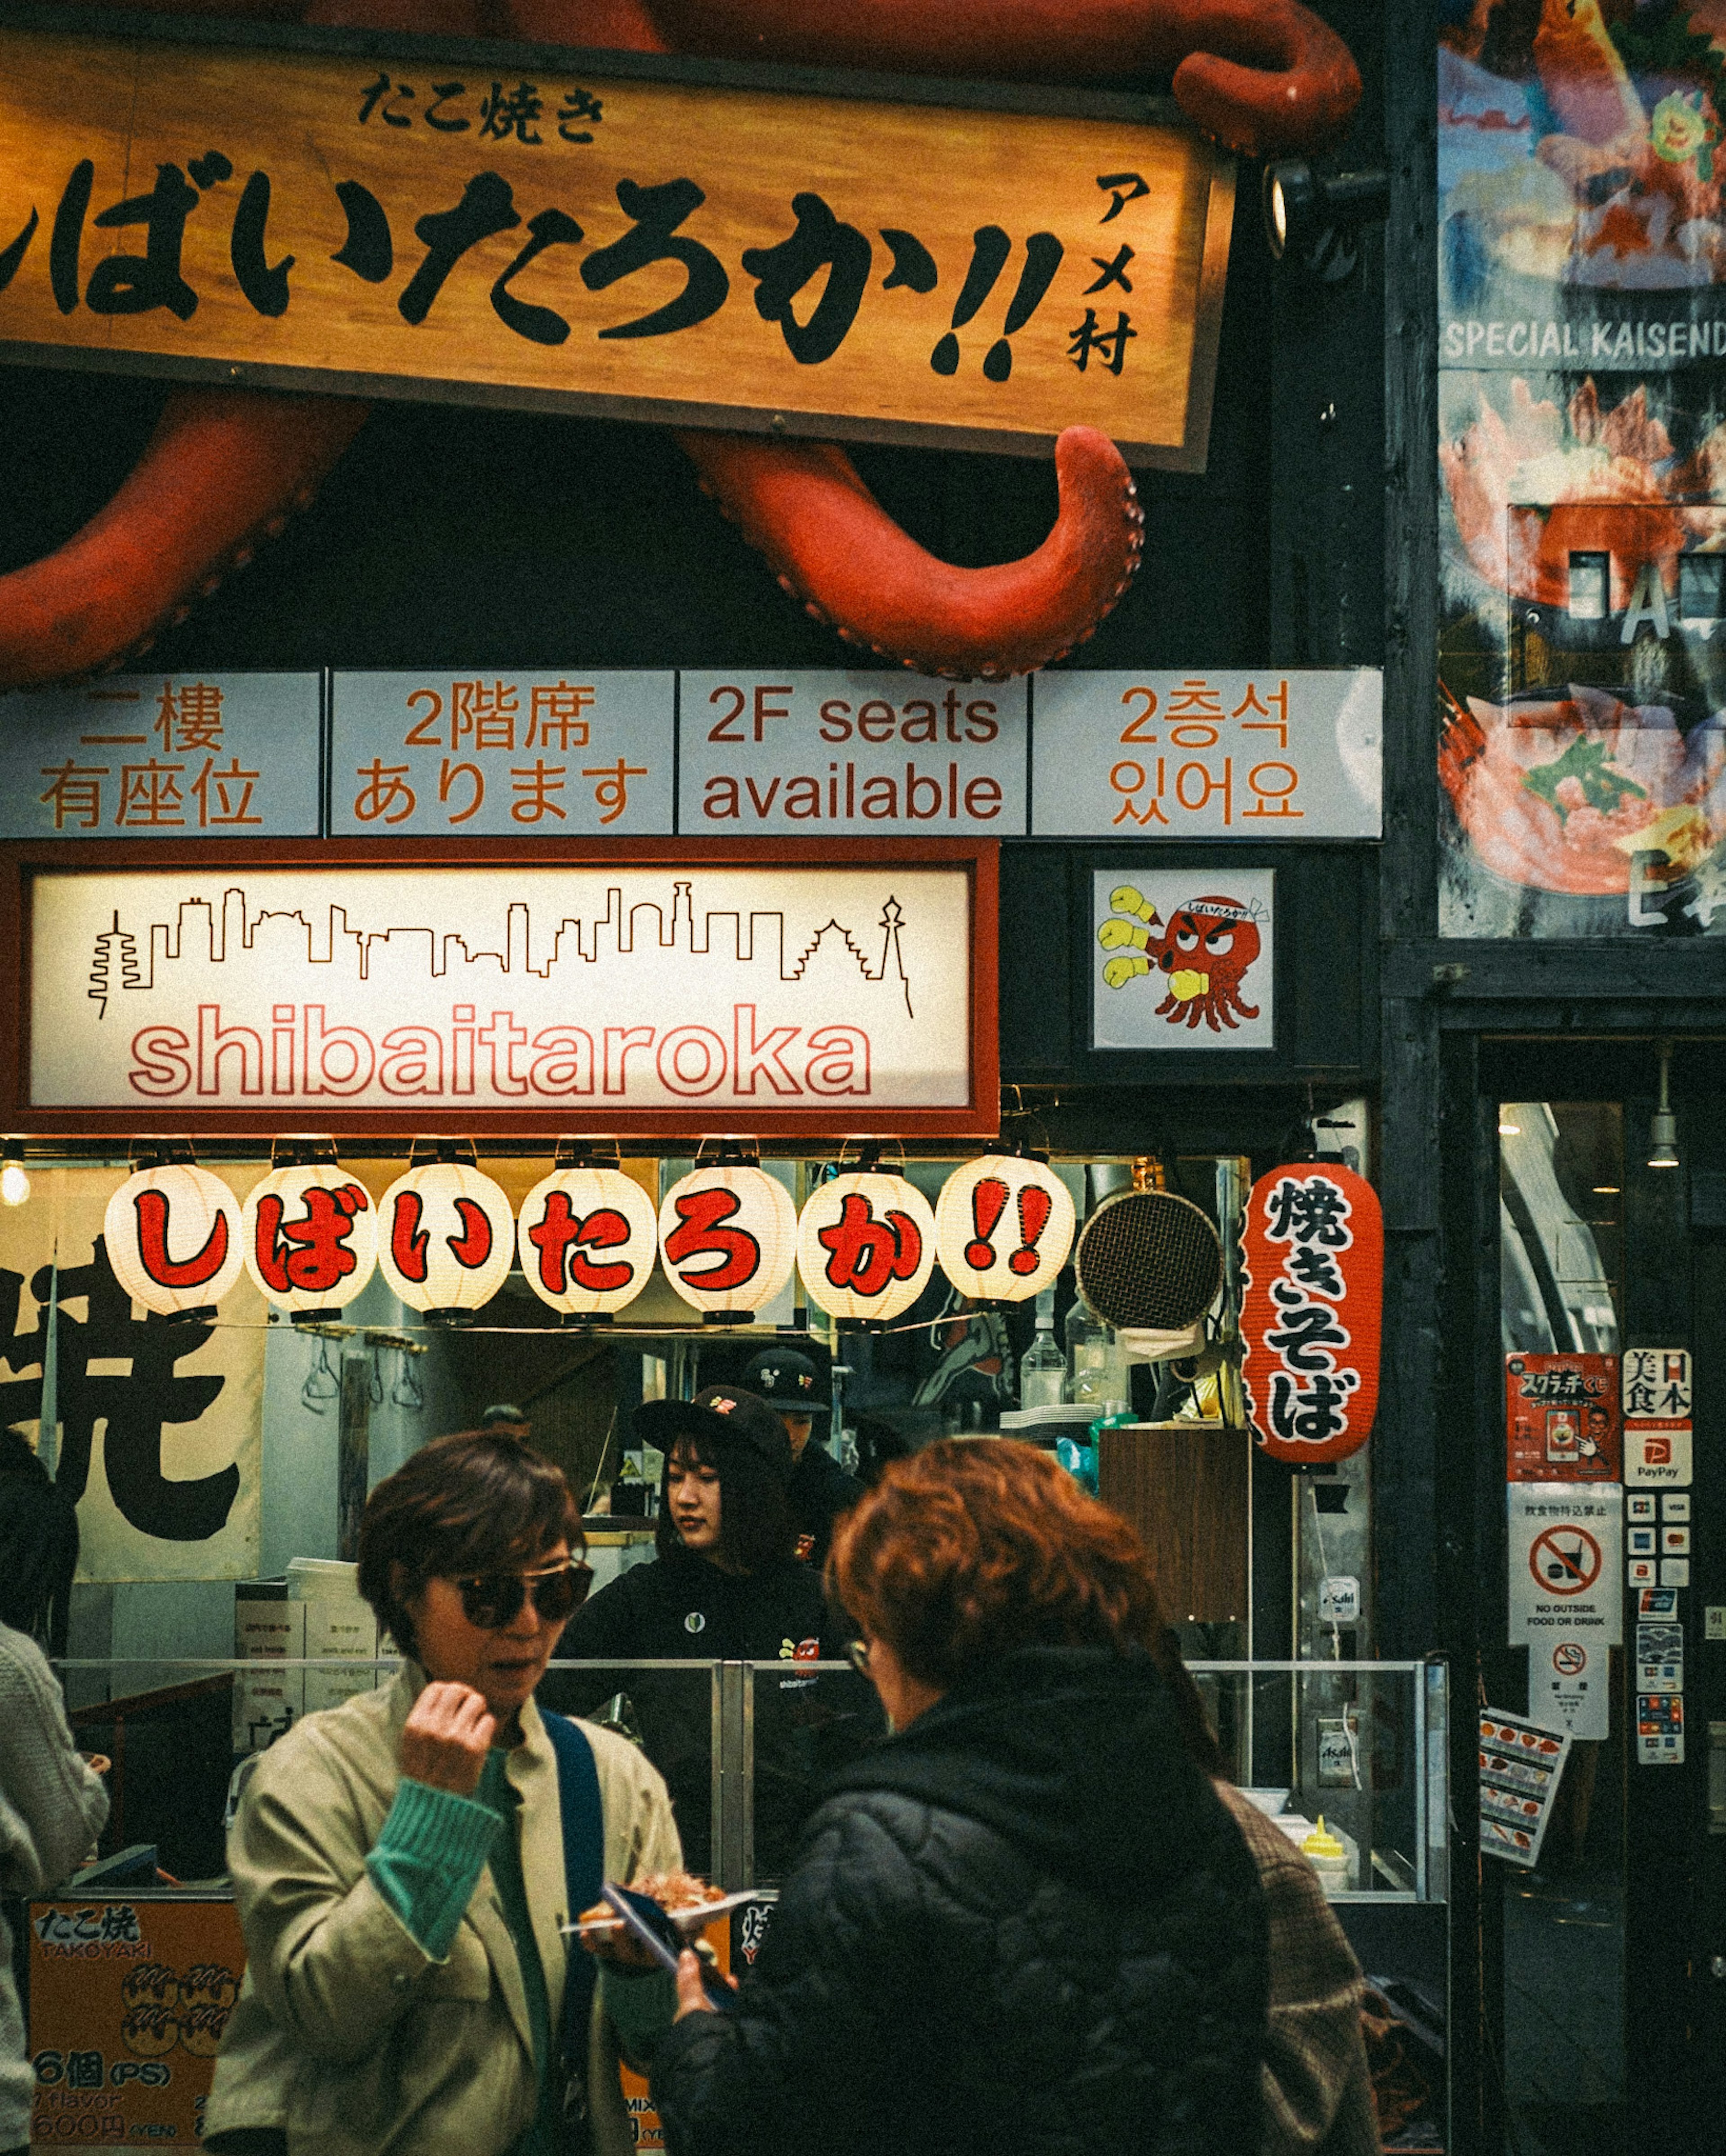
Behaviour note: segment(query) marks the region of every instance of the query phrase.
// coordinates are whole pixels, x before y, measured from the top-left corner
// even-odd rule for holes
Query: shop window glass
[[[1623,1140],[1621,1110],[1616,1103],[1511,1102],[1499,1108],[1503,1342],[1505,1351],[1617,1353],[1621,1304]]]
[[[1610,1664],[1610,1737],[1574,1744],[1538,1872],[1492,1866],[1503,1904],[1503,2071],[1513,2145],[1549,2147],[1548,2124],[1577,2106],[1603,2118],[1622,2102],[1625,2084],[1623,1842],[1624,1710],[1622,1656],[1614,1650]],[[1506,1353],[1617,1354],[1621,1345],[1625,1152],[1622,1111],[1618,1103],[1515,1101],[1499,1105],[1502,1340]],[[1513,1709],[1523,1704],[1521,1650],[1489,1678]]]

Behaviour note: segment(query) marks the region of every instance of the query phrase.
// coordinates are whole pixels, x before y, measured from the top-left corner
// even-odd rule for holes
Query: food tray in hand
[[[669,1918],[686,1938],[693,1939],[714,1919],[761,1898],[760,1890],[752,1889],[734,1892],[715,1900],[665,1912]],[[624,1928],[621,1918],[614,1915],[588,1917],[562,1928],[565,1935],[583,1938],[595,1938],[620,1932]]]

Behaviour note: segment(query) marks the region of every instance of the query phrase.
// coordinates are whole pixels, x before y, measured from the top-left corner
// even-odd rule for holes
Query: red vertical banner
[[[1384,1263],[1382,1215],[1375,1192],[1360,1175],[1335,1162],[1325,1161],[1273,1169],[1255,1183],[1248,1200],[1243,1237],[1242,1380],[1259,1444],[1272,1456],[1301,1466],[1346,1458],[1365,1445],[1374,1424],[1378,1394]]]

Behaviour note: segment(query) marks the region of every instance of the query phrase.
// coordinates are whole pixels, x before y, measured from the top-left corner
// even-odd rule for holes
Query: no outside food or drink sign
[[[1512,1483],[1508,1487],[1509,1640],[1551,1648],[1560,1641],[1575,1641],[1592,1649],[1621,1644],[1622,1491],[1616,1485],[1583,1490],[1563,1484]]]

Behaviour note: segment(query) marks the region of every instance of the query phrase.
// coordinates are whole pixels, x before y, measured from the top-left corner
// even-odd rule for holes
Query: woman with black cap
[[[814,1417],[830,1418],[830,1405],[820,1397],[815,1363],[797,1351],[775,1347],[758,1352],[744,1369],[745,1383],[780,1414],[789,1440],[794,1463],[788,1493],[798,1532],[797,1554],[819,1575],[825,1564],[835,1519],[862,1498],[865,1486],[839,1466],[823,1440],[814,1439]]]
[[[782,1419],[757,1395],[737,1387],[708,1387],[692,1401],[650,1401],[634,1417],[635,1435],[665,1453],[655,1560],[627,1571],[577,1610],[564,1635],[562,1654],[573,1661],[632,1661],[670,1659],[801,1662],[844,1658],[850,1633],[826,1603],[819,1575],[794,1556],[797,1531],[788,1497],[794,1456]],[[665,1672],[636,1671],[624,1686],[640,1718],[645,1749],[668,1783],[691,1868],[706,1871],[711,1830],[711,1706],[707,1692]],[[758,1717],[756,1810],[758,1863],[778,1839],[776,1815],[789,1805],[799,1820],[806,1807],[799,1771],[795,1803],[789,1786],[774,1797],[778,1773]]]

